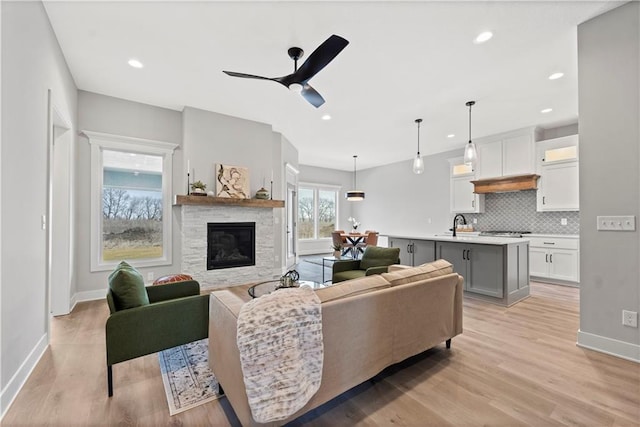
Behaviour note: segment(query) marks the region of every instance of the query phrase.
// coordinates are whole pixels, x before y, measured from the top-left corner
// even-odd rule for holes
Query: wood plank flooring
[[[508,309],[469,298],[464,299],[464,334],[453,339],[451,349],[447,350],[443,344],[391,368],[293,422],[297,426],[428,426],[640,426],[640,365],[617,358],[580,348],[575,345],[579,321],[579,289],[532,282],[532,296]],[[226,426],[239,424],[227,400],[223,398],[174,416],[169,416],[156,354],[114,365],[114,397],[107,398],[104,341],[104,325],[109,312],[105,301],[80,303],[70,315],[53,319],[51,345],[1,422],[3,426],[96,426],[101,425],[170,426],[193,425]],[[299,268],[303,280],[314,280],[314,275],[321,275],[321,267],[304,261]]]

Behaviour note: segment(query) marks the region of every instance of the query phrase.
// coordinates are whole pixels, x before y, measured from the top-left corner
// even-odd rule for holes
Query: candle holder
[[[270,199],[273,200],[273,181],[274,180],[270,181]]]
[[[188,171],[187,176],[187,195],[190,195],[190,175]]]

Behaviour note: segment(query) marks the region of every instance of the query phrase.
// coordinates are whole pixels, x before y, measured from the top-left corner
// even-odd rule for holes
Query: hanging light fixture
[[[354,160],[354,190],[347,191],[345,195],[346,199],[350,201],[360,201],[364,199],[365,195],[364,191],[359,190],[355,190],[356,187],[357,189],[356,170],[356,163],[357,155],[353,156]]]
[[[417,153],[416,157],[413,162],[413,173],[418,174],[422,174],[424,171],[424,163],[422,158],[420,154],[420,125],[422,121],[422,119],[416,119],[415,122],[418,126],[418,144]]]
[[[465,105],[469,107],[469,140],[464,152],[464,163],[468,165],[475,166],[477,159],[477,153],[475,145],[472,141],[471,136],[471,106],[475,105],[475,101],[468,101]]]

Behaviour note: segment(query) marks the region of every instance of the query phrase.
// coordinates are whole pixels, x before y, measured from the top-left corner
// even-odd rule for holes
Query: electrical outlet
[[[477,218],[473,218],[473,224],[477,224],[478,220],[477,222]]]
[[[147,275],[147,280],[149,281],[153,281],[155,277],[154,272],[148,272]]]
[[[635,231],[635,216],[597,216],[597,230],[606,231]]]
[[[561,218],[561,225],[566,225],[568,224],[567,219],[568,218]]]
[[[638,313],[633,311],[623,310],[622,313],[622,323],[623,325],[632,327],[637,328],[638,326]]]

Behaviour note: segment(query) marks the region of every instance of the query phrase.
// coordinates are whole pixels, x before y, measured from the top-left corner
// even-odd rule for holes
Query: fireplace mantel
[[[227,198],[203,196],[183,195],[176,195],[175,198],[174,206],[192,205],[203,206],[213,206],[217,205],[253,207],[254,208],[284,208],[284,200],[245,199]]]

